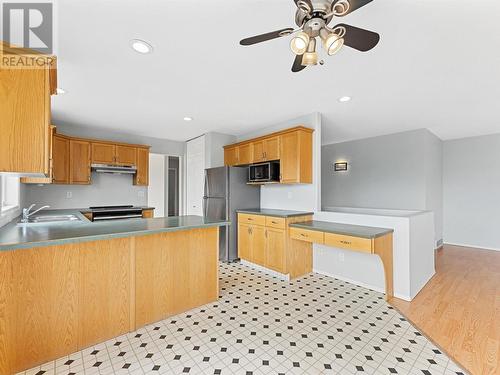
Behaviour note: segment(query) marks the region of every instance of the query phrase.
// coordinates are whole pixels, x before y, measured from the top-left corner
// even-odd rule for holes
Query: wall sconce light
[[[334,170],[335,172],[346,171],[348,170],[348,163],[346,162],[338,162],[334,164]]]

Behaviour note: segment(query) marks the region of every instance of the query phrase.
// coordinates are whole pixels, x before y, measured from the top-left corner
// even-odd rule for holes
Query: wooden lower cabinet
[[[288,226],[291,222],[312,220],[312,216],[309,215],[290,218],[285,219],[259,215],[251,215],[242,213],[238,215],[238,252],[240,259],[256,264],[283,274],[288,274],[292,277],[296,277],[311,272],[313,265],[304,264],[304,260],[300,255],[301,247],[300,243],[292,243],[289,237],[289,230]]]
[[[278,229],[267,227],[266,230],[266,254],[265,263],[266,267],[278,272],[284,273],[286,270],[286,257],[285,253],[286,241],[286,231],[282,229]]]
[[[173,315],[218,300],[218,227],[213,227],[114,239],[7,251],[0,252],[0,375],[10,375],[67,355]]]

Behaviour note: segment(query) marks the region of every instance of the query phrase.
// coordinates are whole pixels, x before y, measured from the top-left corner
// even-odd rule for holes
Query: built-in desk
[[[393,297],[393,229],[369,227],[337,223],[318,221],[308,221],[306,222],[299,222],[290,224],[290,238],[296,241],[309,242],[311,249],[313,243],[326,245],[332,247],[378,255],[382,261],[385,277],[386,300]],[[313,252],[309,251],[310,257]]]

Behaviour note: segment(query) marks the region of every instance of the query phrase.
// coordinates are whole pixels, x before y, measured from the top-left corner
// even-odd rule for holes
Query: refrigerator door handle
[[[207,202],[208,198],[207,197],[203,197],[203,206],[202,208],[203,212],[203,216],[206,217],[207,217],[208,211],[207,213],[208,206]]]
[[[208,180],[208,172],[209,171],[205,170],[204,179],[204,197],[209,197],[210,195],[208,189],[209,191]]]

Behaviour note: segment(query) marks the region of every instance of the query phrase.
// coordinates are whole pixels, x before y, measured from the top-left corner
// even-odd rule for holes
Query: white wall
[[[147,201],[147,205],[155,208],[154,213],[154,217],[165,217],[165,193],[166,189],[165,182],[166,184],[165,167],[165,155],[150,153],[149,158],[149,180]]]
[[[220,133],[211,132],[205,134],[205,168],[214,168],[224,166],[224,151],[223,146],[230,144],[235,143],[237,138],[233,135],[229,135]]]
[[[201,136],[187,142],[186,147],[186,215],[196,215],[203,216],[204,176],[205,164],[205,136]]]
[[[284,185],[269,185],[261,187],[261,207],[266,208],[311,211],[316,211],[320,209],[321,205],[321,177],[320,173],[321,157],[321,115],[318,113],[311,114],[266,127],[255,132],[249,133],[238,137],[238,141],[242,141],[285,129],[300,125],[312,128],[315,130],[313,134],[313,184]]]
[[[322,207],[351,207],[414,210],[430,210],[435,212],[436,226],[436,244],[442,239],[442,141],[426,129],[418,130],[322,146]],[[334,172],[333,163],[342,161],[348,162],[348,172]]]
[[[491,249],[500,250],[500,134],[448,141],[444,142],[444,243]]]

